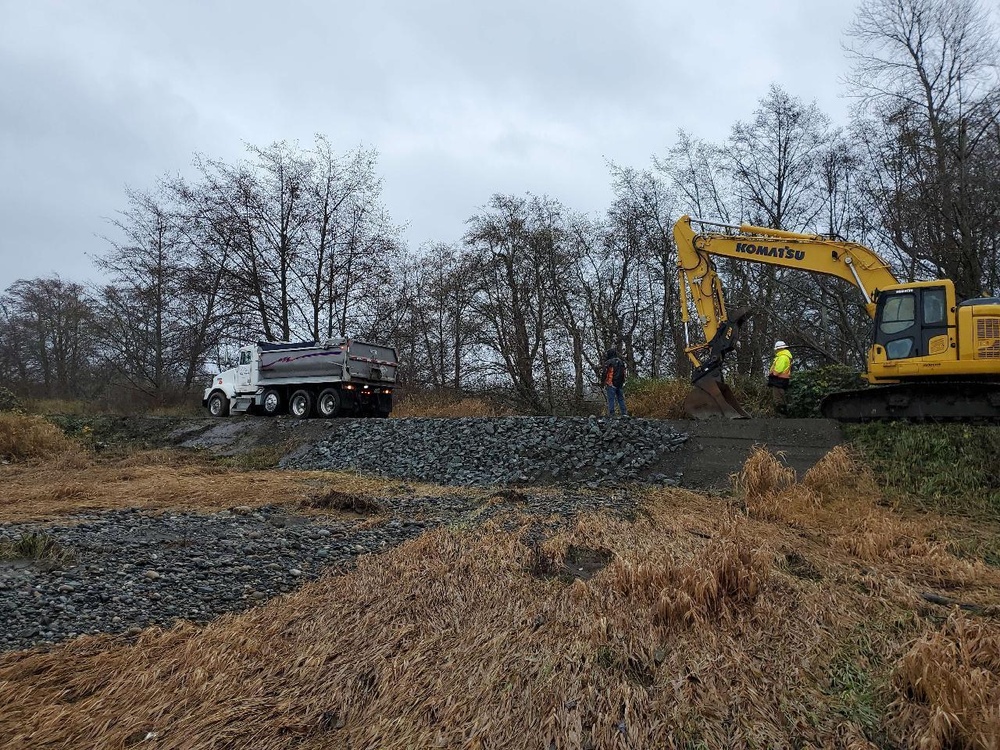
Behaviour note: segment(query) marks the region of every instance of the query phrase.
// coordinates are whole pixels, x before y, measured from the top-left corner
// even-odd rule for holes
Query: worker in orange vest
[[[615,349],[609,349],[601,366],[601,375],[606,394],[608,414],[612,418],[615,414],[616,403],[621,416],[627,416],[627,412],[624,398],[623,387],[626,377],[626,366]]]
[[[768,385],[771,391],[774,408],[777,414],[784,414],[786,405],[786,392],[789,386],[792,367],[792,356],[785,342],[779,339],[774,345],[774,359],[768,377]]]

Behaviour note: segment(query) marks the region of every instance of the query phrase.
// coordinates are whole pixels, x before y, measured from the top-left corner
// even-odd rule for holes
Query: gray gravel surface
[[[282,468],[353,470],[380,475],[459,485],[515,485],[541,482],[597,486],[632,481],[676,484],[680,474],[671,458],[688,437],[663,421],[629,418],[510,417],[502,418],[343,420],[329,423],[329,433],[283,458]]]
[[[348,570],[359,555],[380,553],[437,526],[450,523],[476,524],[513,510],[536,519],[537,535],[542,539],[583,511],[606,509],[631,515],[637,499],[627,491],[573,492],[534,495],[508,490],[474,498],[459,496],[439,498],[413,496],[403,484],[397,496],[378,499],[379,514],[387,520],[366,529],[363,516],[301,516],[278,507],[240,508],[216,513],[171,512],[155,515],[128,510],[69,517],[54,524],[0,524],[0,541],[13,540],[34,532],[45,533],[76,556],[74,560],[53,571],[30,561],[0,561],[0,651],[58,642],[85,633],[134,634],[149,625],[167,626],[179,619],[203,623],[225,612],[240,611],[301,585],[327,569]]]

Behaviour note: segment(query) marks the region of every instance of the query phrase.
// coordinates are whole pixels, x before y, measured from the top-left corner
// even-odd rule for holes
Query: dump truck
[[[747,414],[723,380],[723,360],[733,350],[749,309],[727,310],[722,283],[712,258],[723,257],[742,262],[766,264],[844,279],[859,290],[874,328],[864,376],[870,388],[828,394],[821,404],[821,413],[828,418],[848,422],[904,420],[919,421],[1000,421],[1000,298],[986,296],[960,300],[950,279],[900,283],[884,260],[869,248],[839,237],[799,233],[750,225],[736,226],[694,219],[685,214],[674,224],[673,235],[677,247],[681,313],[685,331],[686,352],[693,366],[692,389],[685,403],[686,412],[697,419],[710,417],[747,418]],[[689,333],[689,301],[695,309],[701,336],[693,342]]]
[[[323,341],[283,342],[259,342],[239,348],[237,365],[214,376],[211,383],[204,391],[202,403],[214,418],[243,413],[271,416],[287,413],[299,418],[317,417],[330,418],[339,416],[386,417],[391,413],[398,359],[394,347],[344,338],[336,338]]]

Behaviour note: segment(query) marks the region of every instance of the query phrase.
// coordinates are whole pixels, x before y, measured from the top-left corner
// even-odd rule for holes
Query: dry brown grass
[[[846,444],[834,447],[804,475],[802,484],[817,493],[825,504],[845,500],[855,504],[860,500],[867,500],[873,502],[880,497],[880,491],[876,480],[870,469],[862,463],[854,452]]]
[[[987,617],[955,616],[942,628],[943,607],[930,607],[919,595],[939,575],[957,582],[949,596],[986,605],[1000,603],[1000,571],[959,560],[932,546],[898,555],[900,542],[879,548],[864,561],[845,542],[861,519],[906,528],[911,539],[925,541],[933,520],[904,520],[865,497],[850,515],[841,489],[852,464],[836,454],[800,485],[759,453],[744,470],[741,487],[753,497],[786,496],[772,520],[743,512],[736,504],[672,488],[650,491],[635,521],[589,514],[539,540],[540,520],[521,517],[514,501],[507,514],[476,530],[438,529],[383,555],[362,558],[353,573],[326,577],[243,615],[224,617],[203,628],[182,624],[170,630],[147,629],[133,643],[108,637],[78,639],[46,651],[0,655],[0,747],[138,747],[371,748],[543,748],[916,747],[933,750],[997,747],[997,691],[1000,684],[1000,625]],[[598,551],[604,567],[576,579],[551,572],[571,572],[582,550]]]
[[[925,634],[917,640],[896,666],[892,680],[898,696],[891,708],[890,721],[906,739],[905,746],[916,748],[953,748],[958,747],[994,750],[1000,746],[1000,631],[982,622],[976,622],[961,614],[953,614],[940,629]]]
[[[932,637],[937,628],[885,597],[862,592],[849,578],[850,567],[836,547],[816,548],[826,568],[842,570],[823,586],[778,571],[771,548],[797,537],[788,527],[756,521],[690,492],[653,492],[642,517],[634,523],[591,515],[544,542],[551,555],[567,560],[571,548],[606,549],[612,562],[588,580],[565,581],[536,574],[530,523],[511,533],[505,527],[520,522],[515,514],[475,532],[439,529],[382,556],[363,558],[351,574],[327,577],[243,615],[223,617],[203,629],[181,624],[170,630],[149,629],[131,643],[105,638],[82,638],[44,652],[0,656],[0,734],[9,746],[123,747],[144,739],[149,747],[362,748],[464,747],[489,748],[875,747],[868,740],[907,742],[906,721],[929,724],[940,708],[959,727],[948,745],[943,735],[925,747],[989,747],[991,707],[978,724],[967,719],[995,696],[997,625],[980,622],[971,656],[969,629],[944,662],[964,661],[946,691],[929,693],[922,680],[936,651],[907,646],[911,638]],[[833,673],[833,659],[859,632],[876,641],[859,670],[887,693],[859,710]],[[864,725],[869,710],[885,719]],[[905,584],[887,578],[884,591]]]
[[[957,558],[948,551],[948,544],[936,539],[941,520],[934,517],[906,518],[883,507],[884,499],[873,476],[847,448],[838,445],[805,474],[801,482],[796,482],[794,472],[783,464],[779,457],[762,448],[755,448],[734,480],[734,488],[748,515],[758,520],[779,522],[800,530],[821,529],[829,545],[864,563],[881,562],[902,575],[904,571],[928,587],[972,586],[988,567],[980,560]]]
[[[636,386],[635,390],[629,392],[627,402],[628,410],[632,415],[637,417],[676,420],[688,418],[682,406],[692,387],[688,379],[669,379],[643,382]]]
[[[377,506],[379,498],[401,487],[398,481],[367,477],[348,472],[250,471],[224,467],[198,456],[166,450],[140,451],[117,458],[103,458],[78,451],[63,454],[48,462],[32,462],[0,466],[0,483],[5,488],[0,497],[0,522],[41,521],[68,514],[88,511],[138,508],[150,511],[177,509],[216,511],[244,505],[255,507],[266,504],[286,505],[291,508],[310,507],[317,499],[336,491],[354,497],[357,503]],[[426,496],[434,496],[459,492],[462,488],[415,483],[406,486],[407,491]],[[318,505],[316,512],[342,509]]]
[[[495,417],[511,416],[514,412],[482,399],[473,397],[456,398],[452,396],[411,394],[398,401],[393,407],[392,417],[403,418],[423,417],[428,418]]]
[[[29,459],[47,458],[61,454],[79,452],[79,445],[65,436],[58,427],[38,416],[0,413],[0,459],[8,461],[23,461]]]
[[[745,462],[740,472],[733,477],[735,490],[744,501],[747,511],[752,517],[764,520],[776,520],[784,517],[787,491],[795,482],[795,472],[781,461],[780,454],[776,456],[760,445],[754,446],[750,455]]]

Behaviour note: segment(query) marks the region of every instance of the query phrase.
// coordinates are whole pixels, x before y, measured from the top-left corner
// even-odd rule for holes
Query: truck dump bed
[[[308,381],[328,378],[374,382],[394,382],[396,377],[397,357],[393,348],[365,342],[346,339],[332,339],[321,342],[274,343],[260,342],[259,379],[260,383],[295,380]]]

